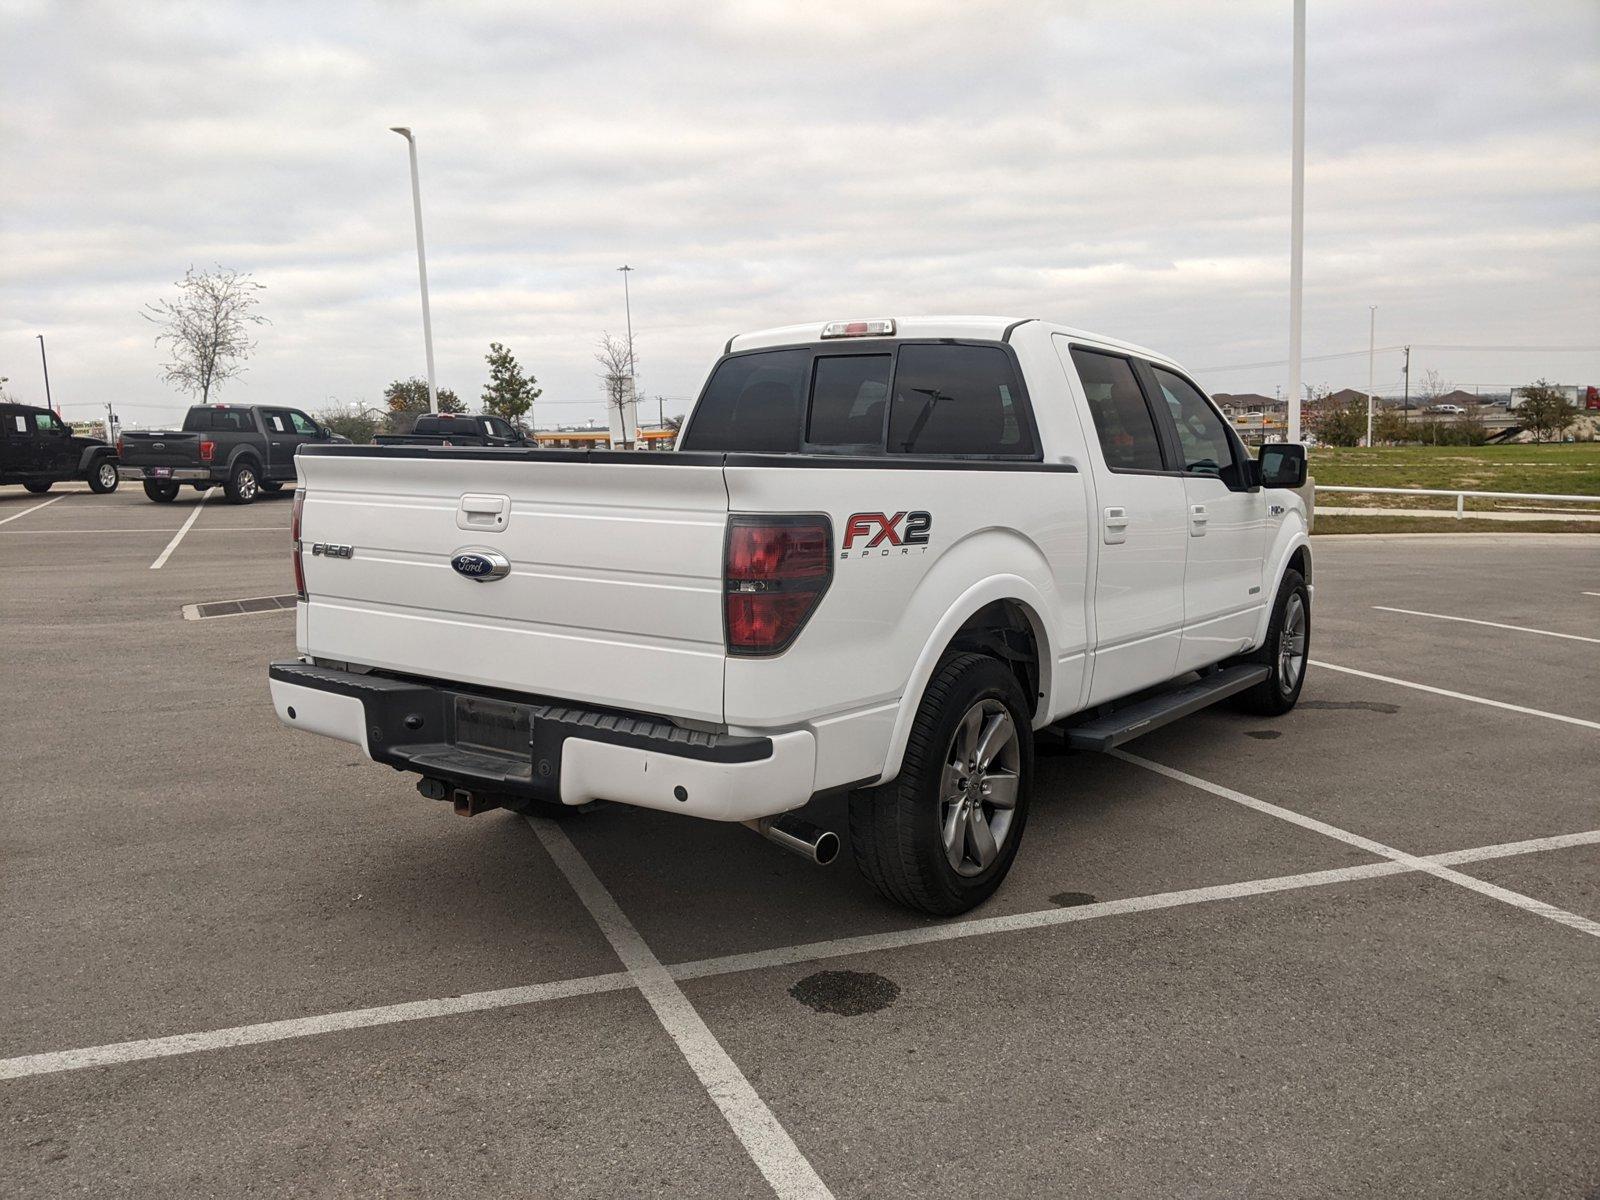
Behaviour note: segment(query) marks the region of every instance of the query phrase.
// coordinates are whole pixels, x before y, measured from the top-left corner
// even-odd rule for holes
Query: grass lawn
[[[1600,524],[1557,520],[1514,522],[1470,518],[1457,519],[1452,516],[1426,517],[1383,515],[1334,516],[1318,514],[1314,522],[1313,536],[1356,534],[1413,533],[1483,533],[1506,534],[1533,533],[1568,533],[1600,535]]]
[[[1600,497],[1600,442],[1540,445],[1501,445],[1477,447],[1443,447],[1417,446],[1362,448],[1315,447],[1309,450],[1310,472],[1320,485],[1402,487],[1591,495]],[[1454,498],[1325,493],[1318,497],[1319,506],[1454,510]],[[1561,503],[1503,502],[1468,498],[1466,508],[1561,508]],[[1505,530],[1539,531],[1532,525],[1501,526]],[[1577,511],[1600,512],[1600,505],[1582,505]]]

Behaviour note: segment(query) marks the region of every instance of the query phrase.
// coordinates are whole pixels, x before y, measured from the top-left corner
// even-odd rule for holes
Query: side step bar
[[[1213,672],[1190,684],[1134,701],[1105,714],[1062,728],[1068,745],[1078,749],[1106,751],[1249,688],[1269,677],[1271,667],[1259,664],[1242,664]]]

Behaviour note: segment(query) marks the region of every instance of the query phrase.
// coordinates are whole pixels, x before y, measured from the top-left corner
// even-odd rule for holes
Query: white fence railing
[[[1465,516],[1465,501],[1467,497],[1503,500],[1593,504],[1600,505],[1600,495],[1579,495],[1516,493],[1472,490],[1374,487],[1314,484],[1316,493],[1354,493],[1411,496],[1452,496],[1456,498],[1455,516],[1459,519]],[[1382,509],[1373,509],[1378,514]]]

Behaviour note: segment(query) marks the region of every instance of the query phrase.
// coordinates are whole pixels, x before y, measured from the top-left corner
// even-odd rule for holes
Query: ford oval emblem
[[[497,552],[485,550],[464,550],[455,554],[451,560],[451,566],[459,574],[477,581],[493,581],[504,577],[510,573],[510,564],[507,558]]]

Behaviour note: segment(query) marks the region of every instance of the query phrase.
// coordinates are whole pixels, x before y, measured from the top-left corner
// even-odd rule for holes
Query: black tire
[[[175,500],[179,492],[179,486],[176,482],[151,480],[144,480],[143,489],[148,499],[158,503],[169,503]]]
[[[88,481],[91,492],[98,494],[108,494],[116,491],[119,483],[117,464],[109,458],[102,457],[91,464]]]
[[[234,468],[228,480],[224,485],[225,494],[229,502],[238,505],[247,505],[254,502],[260,491],[260,477],[258,469],[252,461],[241,461]]]
[[[285,484],[281,481],[262,479],[259,485],[262,491],[272,494],[280,492]]]
[[[45,482],[28,482],[23,485],[28,492],[35,494],[46,494],[53,486],[52,482],[47,481]]]
[[[880,893],[899,904],[936,916],[951,916],[976,907],[996,891],[1011,867],[1024,833],[1033,775],[1033,743],[1029,702],[1013,673],[999,661],[981,654],[955,653],[941,661],[921,699],[898,778],[882,787],[855,792],[850,799],[851,846],[858,868]],[[1002,706],[1015,729],[1016,745],[1006,750],[1015,762],[1015,800],[992,861],[983,866],[965,858],[959,870],[947,854],[943,821],[956,816],[957,805],[940,795],[947,759],[956,753],[958,731],[974,709],[986,704]],[[998,824],[1001,812],[984,804],[979,809]],[[962,825],[956,824],[957,839],[963,838]]]
[[[1259,650],[1237,661],[1267,665],[1272,671],[1266,680],[1233,698],[1235,708],[1257,715],[1276,716],[1289,712],[1298,701],[1305,679],[1311,632],[1311,598],[1302,575],[1292,568],[1285,571],[1276,599],[1265,642]],[[1289,653],[1296,647],[1292,631],[1286,646],[1286,625],[1293,622],[1291,611],[1297,603],[1299,608],[1301,630],[1298,640],[1298,656]],[[1289,664],[1297,656],[1291,671]]]

